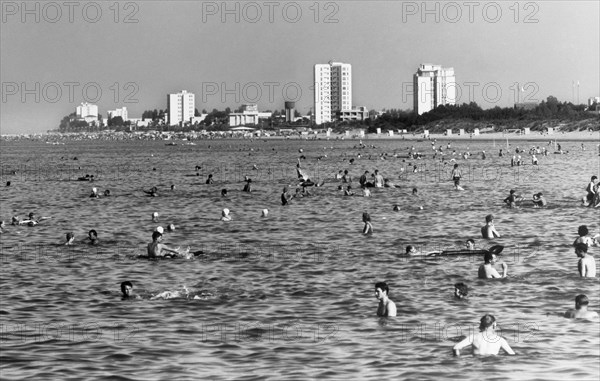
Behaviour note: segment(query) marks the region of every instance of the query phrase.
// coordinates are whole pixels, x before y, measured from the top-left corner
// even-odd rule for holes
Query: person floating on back
[[[589,300],[587,296],[582,294],[576,296],[575,301],[575,309],[570,309],[565,312],[564,317],[566,318],[577,319],[598,320],[599,316],[597,312],[593,311],[588,311]]]
[[[388,285],[384,282],[379,282],[375,284],[375,295],[379,302],[377,312],[377,316],[388,317],[395,317],[397,312],[395,303],[389,299],[389,289]]]
[[[458,343],[453,348],[453,352],[455,356],[459,356],[462,349],[470,345],[473,347],[473,355],[498,355],[501,348],[509,355],[515,355],[515,353],[504,338],[498,335],[495,331],[497,326],[495,316],[486,313],[480,320],[479,332],[475,334],[469,334],[465,339]]]

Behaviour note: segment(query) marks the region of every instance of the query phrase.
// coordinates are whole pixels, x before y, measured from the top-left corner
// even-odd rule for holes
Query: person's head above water
[[[468,286],[461,282],[454,284],[455,290],[455,296],[458,298],[462,298],[468,296]]]
[[[35,218],[35,214],[34,212],[30,212],[28,216],[30,218],[28,219],[33,219]]]
[[[133,284],[129,281],[125,281],[121,283],[121,291],[124,297],[128,297],[132,295],[131,294],[133,289]]]
[[[389,296],[389,288],[386,282],[377,282],[375,285],[375,289],[377,292],[377,288],[378,289],[385,293],[386,296]]]
[[[172,223],[167,226],[167,231],[171,232],[175,231],[176,228],[174,224],[172,224]]]
[[[71,242],[74,238],[74,234],[72,232],[68,232],[67,234],[66,232],[66,238],[67,242]]]
[[[459,165],[458,164],[454,164],[454,168],[458,168]]]
[[[473,239],[469,239],[466,241],[466,245],[469,250],[473,250],[475,245],[475,241]]]
[[[416,253],[417,250],[416,250],[415,246],[411,245],[407,245],[405,251],[406,249],[406,254],[415,253]]]
[[[225,208],[222,211],[222,215],[223,217],[227,217],[228,216],[230,212],[229,209]]]
[[[484,331],[488,328],[491,327],[495,328],[495,326],[496,320],[494,316],[490,314],[486,314],[481,318],[479,327],[480,331]]]
[[[158,212],[153,212],[152,215],[152,220],[154,221],[158,220],[159,215]]]
[[[157,226],[154,231],[160,233],[161,235],[164,234],[164,230],[162,226]]]
[[[490,214],[485,217],[486,223],[493,222],[494,218],[495,217],[491,214]]]
[[[269,212],[268,209],[263,209],[262,212],[261,217],[267,217]]]
[[[96,230],[92,229],[91,229],[88,233],[89,238],[93,239],[97,239],[97,234]]]
[[[486,264],[494,262],[496,258],[495,254],[492,253],[488,251],[489,252],[485,252],[484,257],[484,261]]]
[[[412,194],[414,195],[418,193],[418,192],[417,188],[413,188],[412,190]]]
[[[583,294],[579,294],[581,295],[577,295],[575,299],[575,305],[577,310],[581,309],[582,305],[583,306],[587,307],[589,304],[589,300],[587,296]]]
[[[515,192],[515,190],[511,189],[510,192],[510,194],[514,194]]]
[[[588,235],[589,233],[588,227],[585,225],[581,225],[580,227],[579,225],[578,232],[579,236],[583,236],[581,237]]]
[[[154,231],[152,235],[153,242],[154,241],[156,241],[162,237],[162,233],[158,232],[159,231]]]
[[[222,189],[221,192],[221,196],[227,196],[227,189]]]

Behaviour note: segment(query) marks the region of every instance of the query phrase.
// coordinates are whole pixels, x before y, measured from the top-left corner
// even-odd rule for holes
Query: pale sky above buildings
[[[7,134],[42,132],[57,127],[62,117],[74,111],[77,105],[86,100],[96,104],[105,118],[108,110],[126,106],[130,117],[139,117],[145,109],[167,109],[167,95],[184,89],[196,94],[196,107],[200,110],[235,108],[244,103],[258,103],[260,111],[282,109],[285,96],[297,102],[297,109],[304,114],[313,106],[313,65],[331,60],[352,64],[353,106],[365,106],[369,109],[395,108],[412,109],[412,77],[421,63],[431,63],[454,68],[460,93],[457,103],[475,101],[483,107],[512,106],[517,95],[520,101],[541,101],[551,94],[561,100],[586,102],[588,97],[600,95],[600,1],[565,1],[429,2],[424,10],[421,1],[289,1],[226,2],[230,13],[223,11],[221,1],[147,1],[119,2],[118,13],[113,1],[73,2],[71,8],[63,2],[26,2],[29,14],[22,7],[22,1],[2,1],[2,18],[0,26],[0,74],[2,85],[2,101],[0,105],[0,133]]]

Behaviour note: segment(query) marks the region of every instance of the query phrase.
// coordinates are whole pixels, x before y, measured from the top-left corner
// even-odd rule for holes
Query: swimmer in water
[[[101,196],[98,193],[97,189],[95,186],[93,189],[92,187],[92,192],[89,197],[92,198],[98,198]]]
[[[564,317],[566,318],[577,319],[598,320],[599,316],[597,312],[593,311],[588,311],[589,300],[587,296],[582,294],[576,296],[575,301],[575,309],[570,309],[565,312]]]
[[[515,190],[512,190],[511,188],[509,196],[502,201],[507,204],[510,208],[514,208],[518,205],[515,203],[523,200],[524,199],[515,194]]]
[[[133,295],[133,284],[129,281],[124,281],[125,282],[122,282],[120,287],[121,287],[122,297],[123,301],[125,299],[131,298]]]
[[[490,214],[486,216],[486,225],[484,225],[481,229],[482,237],[485,239],[489,239],[500,238],[499,234],[496,230],[494,224],[494,215]]]
[[[229,209],[225,208],[222,210],[222,214],[221,221],[223,221],[227,222],[232,221],[232,217],[228,214],[230,213]]]
[[[227,189],[222,189],[221,192],[221,197],[227,197],[228,192]]]
[[[158,195],[158,188],[155,186],[148,190],[149,191],[143,190],[144,194],[145,192],[148,196],[153,197],[157,197]]]
[[[384,187],[384,179],[377,169],[376,169],[374,173],[374,186],[378,188],[380,188]]]
[[[389,298],[389,288],[386,282],[379,282],[375,284],[375,295],[379,302],[377,311],[377,315],[383,317],[395,317],[397,312],[395,303]]]
[[[66,241],[65,245],[73,245],[75,237],[73,233],[71,232],[67,233],[66,234]]]
[[[398,204],[394,204],[393,209],[393,211],[397,212],[401,211],[400,206]]]
[[[94,245],[98,244],[99,243],[96,230],[92,229],[88,232],[88,236],[87,239],[89,240],[89,244]]]
[[[263,209],[261,215],[262,218],[266,218],[267,217],[269,212],[268,209]]]
[[[575,246],[575,253],[580,259],[578,262],[578,270],[581,277],[587,277],[594,278],[596,275],[596,266],[594,258],[588,253],[588,246],[584,243],[580,243]]]
[[[495,316],[487,314],[481,318],[479,329],[481,332],[474,334],[469,334],[465,339],[458,343],[453,348],[453,352],[455,356],[460,356],[460,350],[470,345],[473,347],[473,355],[498,355],[501,348],[509,355],[515,355],[515,353],[504,338],[498,335],[495,331],[497,326]]]
[[[351,188],[352,190],[351,185],[348,185],[346,190],[344,191],[344,195],[347,196],[353,196],[354,194],[355,193],[351,190]]]
[[[25,225],[25,224],[31,227],[35,226],[43,220],[45,219],[49,219],[51,217],[42,217],[39,219],[37,219],[35,213],[31,212],[30,212],[28,216],[28,220],[22,220],[18,221],[18,225]]]
[[[508,267],[505,262],[501,263],[503,273],[501,276],[494,267],[496,260],[496,255],[490,252],[486,252],[484,255],[484,263],[479,267],[478,274],[478,279],[506,278],[507,276]]]
[[[574,241],[573,246],[575,246],[580,243],[586,244],[588,247],[599,246],[600,246],[600,242],[598,242],[597,238],[600,237],[600,234],[597,235],[593,237],[590,237],[588,227],[585,225],[581,225],[578,229],[578,233],[579,237]]]
[[[472,239],[468,239],[466,242],[466,246],[467,250],[475,250],[475,241]]]
[[[167,227],[167,231],[169,232],[172,232],[176,230],[176,229],[175,225],[171,223],[171,225],[170,223]]]
[[[349,174],[348,170],[344,170],[344,175],[342,177],[342,182],[345,183],[351,183],[352,181],[352,179],[350,175]]]
[[[288,205],[291,200],[292,200],[293,196],[289,194],[287,185],[285,188],[284,186],[281,196],[281,201],[283,206]]]
[[[532,198],[534,206],[535,207],[543,207],[547,205],[547,201],[546,200],[543,196],[543,193],[541,192],[537,192],[539,193],[534,194]]]
[[[369,214],[370,213],[364,212],[362,218],[363,222],[365,223],[363,229],[363,234],[366,235],[372,235],[373,233],[373,227],[371,223],[371,218]]]
[[[454,294],[455,298],[459,299],[463,299],[467,297],[468,295],[468,286],[461,282],[459,283],[454,284]]]
[[[418,254],[417,249],[412,245],[407,245],[405,249],[405,254],[408,256],[413,256]]]
[[[243,189],[244,192],[252,192],[252,180],[249,178],[247,178],[246,183]]]
[[[158,212],[153,212],[152,217],[152,222],[158,222],[158,218],[159,216]]]
[[[108,189],[106,189],[103,194],[105,197],[109,197],[111,195],[111,191]]]
[[[179,252],[179,248],[175,249],[170,248],[167,246],[161,243],[163,235],[160,232],[156,231],[152,235],[152,242],[148,244],[147,249],[147,253],[149,258],[157,258],[166,256],[165,252],[171,253],[175,256],[181,256],[184,254]]]
[[[213,179],[213,175],[211,174],[209,174],[207,179],[206,182],[207,185],[212,184],[214,183]]]
[[[371,191],[367,188],[363,188],[363,196],[366,197],[370,197],[372,196]]]
[[[417,188],[413,188],[412,190],[412,194],[413,196],[417,196],[418,195],[418,191]]]

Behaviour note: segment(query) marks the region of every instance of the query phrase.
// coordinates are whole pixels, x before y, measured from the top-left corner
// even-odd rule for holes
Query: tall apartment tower
[[[413,84],[414,102],[414,110],[420,115],[431,110],[440,105],[454,105],[456,101],[456,80],[453,68],[444,68],[439,65],[425,64],[421,64],[414,76]]]
[[[189,122],[190,118],[194,117],[195,111],[195,96],[193,93],[189,93],[185,90],[182,90],[182,92],[174,94],[168,94],[167,98],[168,110],[168,121],[169,125],[177,125],[181,122]]]
[[[351,64],[332,62],[331,61],[327,64],[316,64],[314,67],[314,119],[317,125],[335,120],[339,111],[352,109],[352,83]]]

